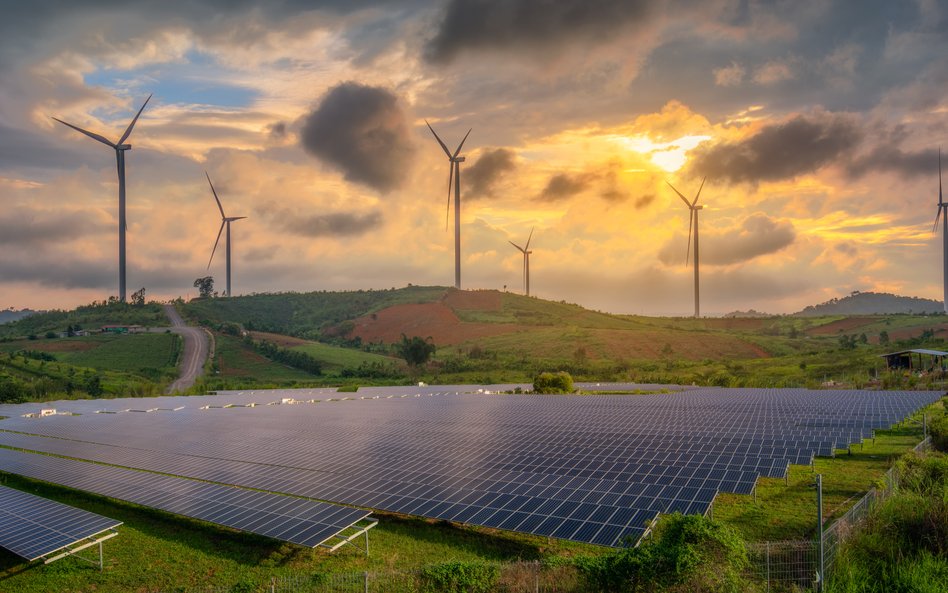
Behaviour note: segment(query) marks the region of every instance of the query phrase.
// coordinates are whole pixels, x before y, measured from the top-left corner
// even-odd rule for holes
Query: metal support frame
[[[113,529],[103,535],[101,533],[88,537],[86,542],[74,547],[68,547],[54,556],[44,557],[43,560],[44,565],[51,563],[68,556],[73,556],[79,559],[94,565],[98,565],[99,570],[102,571],[104,567],[103,556],[103,542],[118,535],[117,531]],[[98,560],[93,560],[79,555],[76,553],[96,545],[98,546]]]
[[[368,517],[346,528],[319,545],[319,547],[325,548],[332,552],[347,544],[351,545],[359,549],[364,551],[367,557],[369,554],[369,542],[368,531],[378,525],[378,520]],[[358,545],[355,541],[358,537],[364,535],[365,540],[364,547]],[[331,543],[326,542],[339,538],[337,542]],[[344,534],[351,529],[355,529],[352,533]]]

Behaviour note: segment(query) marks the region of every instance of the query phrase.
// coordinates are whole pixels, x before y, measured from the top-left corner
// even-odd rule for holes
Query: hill
[[[854,292],[850,295],[842,298],[835,298],[820,304],[807,307],[792,315],[803,317],[814,317],[834,315],[908,314],[935,314],[944,312],[942,301],[913,297],[908,297],[885,293],[863,292]]]
[[[17,310],[11,309],[6,309],[4,310],[0,310],[0,324],[10,323],[37,313],[37,312],[30,309]]]
[[[65,332],[68,326],[90,330],[96,330],[103,325],[140,325],[146,327],[162,327],[170,325],[160,305],[154,302],[142,305],[133,305],[128,303],[112,302],[110,303],[95,303],[78,307],[71,311],[58,310],[38,312],[8,323],[0,324],[0,340],[18,339],[33,336],[41,336],[48,332]]]

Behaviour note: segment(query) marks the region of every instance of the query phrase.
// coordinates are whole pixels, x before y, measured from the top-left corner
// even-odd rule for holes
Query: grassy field
[[[215,363],[218,377],[225,379],[237,379],[253,383],[285,385],[317,381],[318,377],[291,367],[271,361],[244,344],[240,338],[219,333],[215,333]]]
[[[161,327],[169,325],[167,318],[159,304],[153,303],[138,306],[116,302],[115,303],[86,305],[71,311],[52,311],[35,314],[15,322],[0,325],[0,339],[8,339],[25,338],[31,335],[42,337],[47,331],[64,332],[70,324],[88,330],[96,330],[103,325],[139,325],[147,327]]]
[[[309,342],[305,344],[294,346],[290,349],[301,351],[306,353],[323,363],[325,371],[331,374],[345,368],[355,368],[362,364],[370,364],[374,363],[383,364],[403,364],[403,360],[350,348],[343,348],[317,342]]]

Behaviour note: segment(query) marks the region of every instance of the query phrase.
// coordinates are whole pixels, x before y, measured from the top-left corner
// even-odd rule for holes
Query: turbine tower
[[[227,217],[224,212],[221,203],[207,172],[205,171],[206,176],[222,217],[222,222],[208,265],[208,270],[211,264],[222,233],[225,226],[227,230],[226,241],[226,297],[232,297],[231,280],[231,222],[247,218],[243,216],[237,217]]]
[[[460,215],[461,203],[460,180],[460,163],[465,162],[465,157],[458,155],[471,130],[469,129],[455,151],[451,153],[445,144],[426,120],[424,121],[444,151],[449,160],[450,165],[448,187],[446,218],[446,229],[450,210],[451,190],[452,180],[454,184],[455,218],[455,288],[461,289],[461,266],[460,243]]]
[[[942,186],[941,159],[941,151],[939,146],[938,157],[939,185],[939,196],[936,217],[932,232],[936,232],[940,217],[943,224],[943,295],[944,300],[943,307],[945,312],[948,313],[948,203],[943,201]],[[945,211],[944,216],[941,215]]]
[[[517,249],[522,252],[524,260],[523,265],[523,281],[525,289],[525,295],[530,297],[529,255],[533,252],[529,250],[529,246],[535,226],[531,231],[527,241],[525,247],[521,247],[511,241],[507,241]]]
[[[693,201],[689,202],[676,188],[666,181],[669,186],[682,200],[689,209],[690,213],[688,245],[686,253],[686,267],[691,250],[691,239],[693,230],[694,242],[694,291],[695,309],[694,318],[700,317],[699,265],[699,244],[698,211],[704,207],[697,204],[698,200],[706,178],[704,178]]]
[[[119,297],[122,302],[126,302],[126,232],[127,228],[126,217],[126,190],[125,167],[125,151],[132,149],[131,144],[125,144],[142,112],[150,99],[152,95],[149,95],[119,140],[114,143],[99,134],[91,132],[54,117],[53,119],[81,133],[114,149],[116,154],[119,191],[119,213],[118,220],[119,242]]]

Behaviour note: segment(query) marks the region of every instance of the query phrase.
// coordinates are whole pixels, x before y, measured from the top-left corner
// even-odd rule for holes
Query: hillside
[[[792,315],[804,317],[814,317],[834,315],[910,314],[937,314],[943,312],[943,305],[941,301],[914,297],[908,297],[885,293],[863,292],[855,292],[850,295],[842,298],[835,298],[820,304],[807,307]]]
[[[146,327],[162,327],[170,325],[160,305],[156,303],[150,303],[143,305],[134,305],[118,302],[111,303],[95,303],[78,307],[70,311],[59,310],[38,312],[9,323],[0,324],[0,339],[17,339],[32,336],[42,336],[48,332],[63,332],[70,326],[91,330],[96,330],[103,325],[140,325]]]

